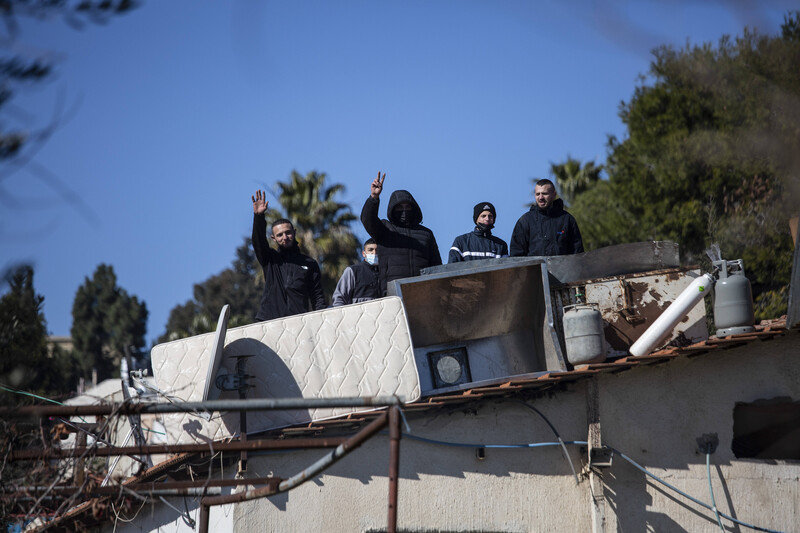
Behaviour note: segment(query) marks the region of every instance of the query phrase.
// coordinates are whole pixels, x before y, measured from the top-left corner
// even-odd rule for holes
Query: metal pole
[[[221,479],[199,479],[192,481],[174,481],[143,483],[131,483],[121,485],[126,490],[146,495],[157,491],[192,489],[204,489],[212,487],[225,487],[245,485],[251,485],[255,486],[266,485],[277,487],[284,479],[276,477],[261,477],[257,478]],[[103,487],[87,488],[79,486],[34,486],[30,487],[20,486],[15,486],[8,490],[0,490],[0,499],[14,499],[26,496],[35,497],[42,494],[51,493],[57,496],[66,496],[77,494],[93,497],[112,496],[120,494],[120,485],[112,485]]]
[[[398,407],[391,407],[389,410],[390,453],[389,468],[389,497],[388,514],[387,533],[396,533],[397,527],[398,474],[399,474],[399,449],[401,434],[401,419]]]
[[[0,407],[0,418],[22,418],[36,416],[59,416],[63,417],[76,416],[119,415],[153,413],[208,412],[279,410],[349,407],[384,407],[401,405],[402,400],[395,396],[378,396],[374,397],[312,398],[284,398],[272,399],[258,398],[242,400],[217,400],[202,402],[147,403],[128,403],[96,405],[70,406],[49,405],[35,406]]]
[[[135,494],[139,499],[144,500],[148,497],[199,497],[211,494],[216,495],[221,493],[221,488],[217,487],[196,487],[194,488],[172,489],[151,489]],[[64,493],[56,493],[52,491],[53,493],[40,496],[35,496],[24,494],[10,494],[16,502],[27,501],[52,500],[58,500],[64,497]],[[115,492],[109,492],[101,489],[111,488],[107,486],[83,492],[76,492],[89,498],[115,496],[120,494],[119,486]],[[2,497],[0,499],[7,500],[8,498]],[[129,491],[128,494],[135,491]]]
[[[73,467],[73,478],[75,483],[79,485],[83,485],[85,478],[85,462],[82,454],[79,454],[77,459]],[[76,442],[78,446],[85,446],[87,441],[86,433],[78,433],[76,436]]]
[[[199,533],[208,533],[209,519],[210,507],[206,505],[200,504],[199,521]]]
[[[282,482],[276,489],[269,487],[223,496],[206,497],[201,500],[201,504],[211,506],[243,502],[288,491],[313,478],[362,444],[386,425],[388,420],[388,414],[384,412],[374,421],[340,445],[330,453],[301,472]]]
[[[103,480],[100,486],[106,486],[110,480],[114,471],[122,457],[121,455],[115,457],[109,469],[107,474]],[[135,430],[133,426],[131,426],[123,442],[122,446],[125,447],[133,435]],[[91,448],[88,449],[91,450]]]
[[[98,456],[166,454],[188,453],[252,451],[268,449],[325,448],[335,447],[346,441],[345,437],[325,438],[284,439],[278,440],[263,439],[233,442],[216,442],[209,444],[184,444],[132,446],[126,447],[79,447],[71,449],[59,449],[53,448],[43,449],[12,450],[8,455],[9,461],[70,458],[83,456],[84,454]]]
[[[246,358],[239,357],[236,364],[237,373],[244,381],[244,386],[240,386],[239,391],[238,389],[239,398],[243,400],[246,399],[247,393],[246,376],[244,370]],[[246,442],[247,438],[247,411],[240,411],[240,442]],[[238,467],[238,475],[244,475],[247,469],[247,452],[244,448],[240,453],[240,459]]]

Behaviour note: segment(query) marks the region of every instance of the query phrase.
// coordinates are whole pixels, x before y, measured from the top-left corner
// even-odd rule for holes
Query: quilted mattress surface
[[[420,398],[420,384],[405,313],[400,297],[388,297],[367,302],[323,310],[234,328],[227,331],[219,374],[236,372],[236,356],[250,355],[246,360],[246,374],[251,375],[247,398],[324,398],[396,395],[408,403]],[[202,401],[214,340],[214,332],[156,345],[150,353],[157,387],[172,401]],[[239,412],[213,413],[210,419],[194,413],[167,414],[163,417],[168,443],[200,443],[239,435]],[[247,434],[373,409],[373,407],[247,412]],[[219,399],[238,398],[238,391],[220,393]]]

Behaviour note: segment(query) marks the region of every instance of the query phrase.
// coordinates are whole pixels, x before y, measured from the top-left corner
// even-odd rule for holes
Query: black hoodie
[[[388,220],[380,220],[378,216],[379,198],[368,197],[362,209],[361,220],[367,232],[378,243],[378,257],[381,294],[386,295],[387,282],[398,279],[419,275],[421,269],[442,264],[437,244],[432,231],[421,225],[422,217],[421,209],[411,194],[403,189],[392,192],[387,209]],[[413,209],[409,221],[404,225],[393,215],[394,206],[402,202],[409,202]]]
[[[266,236],[267,224],[264,215],[254,215],[252,242],[255,254],[262,267],[265,280],[265,286],[256,320],[263,321],[325,308],[325,302],[321,282],[320,266],[312,258],[301,253],[296,242],[289,250],[279,247],[277,251],[269,246]]]
[[[566,255],[584,252],[581,235],[575,220],[564,208],[562,199],[556,199],[551,206],[543,210],[534,204],[529,211],[522,215],[517,222],[513,231],[510,246],[510,256],[543,256]]]

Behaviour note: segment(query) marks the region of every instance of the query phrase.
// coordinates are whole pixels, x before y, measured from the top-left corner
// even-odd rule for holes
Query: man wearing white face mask
[[[378,271],[377,243],[371,238],[365,242],[362,252],[363,262],[346,268],[335,289],[332,300],[332,307],[371,300],[381,296]]]

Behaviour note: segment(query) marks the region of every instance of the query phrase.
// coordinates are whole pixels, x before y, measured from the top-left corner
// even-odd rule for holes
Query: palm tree
[[[550,163],[550,172],[552,177],[554,177],[561,195],[565,203],[570,204],[574,202],[578,195],[592,188],[600,179],[600,173],[603,169],[602,165],[597,166],[594,162],[589,162],[584,165],[578,160],[567,155],[567,160],[563,163],[558,164]]]
[[[304,176],[293,170],[287,182],[277,182],[275,186],[278,201],[285,213],[271,208],[267,214],[269,220],[285,217],[294,223],[297,233],[297,239],[302,251],[320,263],[321,267],[323,289],[329,301],[339,277],[346,267],[358,261],[359,243],[350,228],[350,223],[357,218],[351,211],[350,206],[336,201],[336,196],[345,190],[344,184],[336,184],[326,187],[326,174],[312,171]]]

